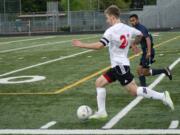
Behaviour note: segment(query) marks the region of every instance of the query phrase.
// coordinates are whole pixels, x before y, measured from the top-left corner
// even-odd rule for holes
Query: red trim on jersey
[[[112,81],[110,77],[106,74],[103,74],[103,75],[108,82],[111,83]]]

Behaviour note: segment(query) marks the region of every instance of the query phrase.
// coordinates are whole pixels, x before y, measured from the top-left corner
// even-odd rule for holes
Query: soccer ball
[[[92,115],[92,110],[89,106],[85,105],[81,105],[77,110],[77,115],[78,119],[83,121],[88,119],[89,116]]]

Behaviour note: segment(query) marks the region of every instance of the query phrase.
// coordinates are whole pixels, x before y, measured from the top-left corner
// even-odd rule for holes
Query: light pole
[[[98,12],[100,9],[100,5],[99,0],[97,0],[98,2]]]
[[[6,12],[6,1],[5,0],[3,1],[4,9],[4,15]]]
[[[70,2],[71,1],[67,0],[67,10],[68,18],[67,16],[68,22],[68,26],[70,26]]]
[[[20,6],[20,16],[22,13],[22,7],[21,0],[19,0]]]
[[[3,1],[4,3],[3,2],[4,8],[4,22],[6,22],[6,14],[5,16],[6,12],[6,1],[5,0]]]

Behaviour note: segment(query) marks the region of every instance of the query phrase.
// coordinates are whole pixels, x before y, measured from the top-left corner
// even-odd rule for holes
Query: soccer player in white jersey
[[[121,83],[121,85],[125,87],[133,96],[143,96],[143,97],[157,100],[161,100],[164,104],[168,106],[173,110],[174,110],[174,106],[168,91],[162,92],[164,93],[158,92],[147,87],[138,87],[133,79],[134,76],[131,74],[130,69],[130,63],[128,57],[128,51],[131,44],[132,39],[135,35],[135,40],[133,41],[137,43],[137,42],[141,41],[139,37],[142,37],[142,33],[140,31],[125,24],[121,23],[119,16],[120,16],[120,11],[118,7],[114,5],[112,5],[105,10],[105,14],[107,21],[107,22],[111,27],[108,28],[99,42],[91,43],[85,43],[75,39],[75,40],[72,41],[73,46],[82,48],[93,49],[99,49],[103,48],[106,46],[110,47],[109,48],[110,58],[111,64],[111,68],[105,73],[98,78],[97,79],[95,84],[97,93],[97,99],[98,111],[93,114],[93,115],[88,118],[91,119],[99,119],[106,118],[108,115],[106,111],[106,104],[105,106],[106,98],[106,90],[105,86],[117,80]]]

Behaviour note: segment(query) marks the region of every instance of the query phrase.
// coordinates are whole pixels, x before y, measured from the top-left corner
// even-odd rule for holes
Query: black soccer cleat
[[[167,77],[171,80],[172,80],[172,74],[169,68],[167,68],[169,67],[165,68],[165,73]]]

